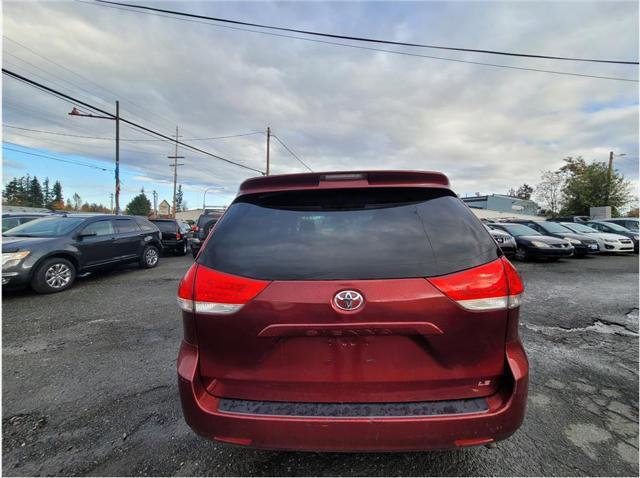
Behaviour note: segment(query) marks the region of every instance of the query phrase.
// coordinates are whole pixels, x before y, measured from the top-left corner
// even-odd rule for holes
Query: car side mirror
[[[77,237],[80,239],[87,237],[90,237],[97,236],[97,233],[95,232],[81,232],[83,233],[79,233]]]

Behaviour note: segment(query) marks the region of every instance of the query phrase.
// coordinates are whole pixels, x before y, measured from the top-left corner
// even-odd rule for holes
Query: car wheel
[[[140,260],[140,266],[143,268],[152,268],[156,266],[159,260],[159,250],[155,246],[147,245],[143,250]]]
[[[514,255],[515,259],[519,260],[520,261],[526,261],[529,259],[529,255],[527,251],[525,249],[518,247]]]
[[[60,292],[69,288],[74,283],[76,275],[76,268],[69,260],[62,258],[51,258],[44,261],[35,272],[30,286],[38,293],[51,293]]]

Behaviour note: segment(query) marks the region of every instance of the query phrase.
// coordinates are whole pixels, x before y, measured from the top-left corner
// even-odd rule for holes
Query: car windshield
[[[593,233],[597,233],[600,232],[588,226],[576,223],[571,223],[573,224],[568,224],[564,226],[571,230],[578,233],[585,233],[589,234]]]
[[[3,234],[3,236],[12,237],[57,237],[62,236],[70,232],[84,221],[84,218],[74,217],[48,217],[31,221],[11,229]]]
[[[565,233],[569,233],[574,232],[566,227],[556,222],[547,221],[543,223],[538,223],[544,230],[550,233],[557,233],[561,234]]]
[[[516,224],[501,224],[500,226],[506,230],[510,234],[515,237],[522,236],[526,236],[541,235],[540,233],[529,227],[524,225]]]
[[[630,232],[630,230],[626,228],[615,223],[611,223],[605,222],[607,223],[600,223],[608,227],[613,230],[621,232]]]
[[[622,226],[616,223],[608,223],[606,224],[616,231],[625,232],[629,232],[630,230],[629,228]]]
[[[624,223],[626,228],[632,231],[637,232],[640,230],[639,225],[639,221],[635,220],[626,220]],[[614,223],[612,224],[616,224],[618,223]]]

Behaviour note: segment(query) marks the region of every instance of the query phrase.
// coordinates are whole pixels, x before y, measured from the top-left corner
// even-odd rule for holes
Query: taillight
[[[180,240],[181,239],[181,235],[178,231],[176,234],[176,240]]]
[[[518,307],[520,303],[520,295],[524,289],[517,273],[508,260],[501,258],[494,261],[475,268],[441,277],[429,278],[429,282],[451,299],[455,301],[463,308],[473,311],[483,311],[498,310]]]
[[[509,289],[509,308],[515,308],[520,306],[522,295],[524,291],[524,285],[517,271],[511,262],[504,256],[501,259],[503,263]]]
[[[200,265],[196,267],[195,263],[187,272],[180,284],[178,291],[178,304],[184,310],[198,314],[231,314],[236,312],[261,292],[269,283],[268,281],[256,280],[227,274],[212,270]],[[193,279],[189,276],[193,274]]]
[[[197,226],[193,226],[192,229],[193,232],[197,232],[199,231],[199,227]]]

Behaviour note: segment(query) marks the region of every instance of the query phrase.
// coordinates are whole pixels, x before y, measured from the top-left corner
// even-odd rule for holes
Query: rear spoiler
[[[288,190],[332,189],[355,188],[362,188],[374,186],[383,187],[424,187],[449,189],[449,179],[443,174],[438,172],[424,171],[359,171],[308,173],[268,176],[251,178],[244,181],[240,186],[238,196],[257,193]]]

